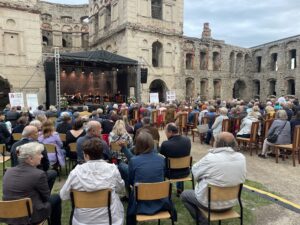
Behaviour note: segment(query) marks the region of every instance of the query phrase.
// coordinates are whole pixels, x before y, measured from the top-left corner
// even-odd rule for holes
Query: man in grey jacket
[[[208,184],[223,187],[229,187],[237,185],[244,182],[246,178],[246,161],[244,155],[235,151],[234,149],[237,145],[234,136],[228,132],[222,132],[216,136],[215,148],[211,149],[207,155],[203,157],[200,161],[193,165],[192,171],[194,178],[197,182],[195,190],[186,190],[181,195],[181,199],[193,218],[196,219],[196,211],[199,208],[207,209],[208,206],[207,191]],[[232,208],[236,203],[235,199],[234,201],[225,201],[211,202],[211,209],[217,211],[223,211]],[[199,212],[199,220],[200,224],[206,224],[206,222]]]

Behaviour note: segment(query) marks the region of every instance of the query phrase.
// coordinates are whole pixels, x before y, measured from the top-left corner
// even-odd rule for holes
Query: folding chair
[[[157,127],[158,112],[157,110],[153,110],[152,112],[151,110],[151,114],[152,124],[153,126]]]
[[[294,131],[293,142],[292,144],[280,145],[274,145],[276,157],[276,163],[278,163],[278,159],[280,151],[280,149],[285,149],[292,152],[293,165],[295,168],[295,154],[298,153],[298,162],[300,165],[300,150],[299,152],[300,146],[300,125],[299,125],[295,127]]]
[[[184,156],[186,157],[174,158],[167,158],[167,171],[168,177],[171,177],[172,170],[182,169],[189,168],[191,172],[192,164],[192,156]],[[192,176],[190,177],[189,175],[185,177],[181,178],[174,179],[170,179],[168,180],[172,183],[177,182],[192,181],[193,188],[194,190],[194,178],[192,172],[191,174]],[[184,189],[184,184],[183,187]]]
[[[137,204],[139,204],[139,201],[150,201],[157,200],[165,198],[169,198],[171,201],[172,185],[169,181],[163,181],[165,182],[151,183],[141,183],[135,184],[134,189],[135,187],[135,196]],[[136,221],[139,222],[144,222],[149,221],[158,220],[158,224],[160,224],[160,220],[165,219],[171,219],[172,223],[172,225],[174,225],[174,222],[170,212],[168,211],[162,211],[156,213],[152,215],[137,214],[136,217]]]
[[[187,129],[187,134],[189,131],[190,129],[193,135],[193,129],[196,129],[198,124],[198,121],[199,113],[194,113],[194,117],[193,122],[192,124],[188,124],[186,125]]]
[[[77,143],[75,142],[71,143],[69,143],[69,145],[70,155],[77,155]],[[77,157],[75,158],[76,159],[69,157],[69,168],[71,172],[71,165],[73,168],[74,164],[73,165],[74,161],[76,166],[77,162]]]
[[[258,140],[257,135],[258,134],[259,122],[253,122],[251,126],[251,129],[250,138],[246,138],[238,137],[236,139],[239,145],[242,143],[248,144],[250,150],[250,154],[252,157],[252,151],[254,147],[257,155],[258,144]]]
[[[5,172],[5,163],[11,159],[11,158],[10,156],[6,156],[6,145],[4,144],[0,144],[0,149],[2,156],[0,159],[0,163],[4,164],[2,165],[3,167],[3,176]]]
[[[0,201],[0,222],[5,221],[5,219],[14,219],[28,217],[29,224],[33,224],[31,222],[31,218],[33,211],[31,198],[24,198],[22,199],[7,201]],[[38,224],[40,225],[44,224],[46,220]],[[48,221],[48,224],[50,224],[50,221]]]
[[[56,147],[54,144],[44,144],[45,147],[48,154],[51,153],[55,154],[56,159],[56,163],[53,165],[53,169],[55,169],[56,170],[58,174],[59,180],[60,182],[60,178],[61,166],[58,159],[58,155]]]
[[[22,139],[22,134],[20,133],[12,133],[12,137],[14,142],[18,141]]]
[[[107,207],[108,213],[109,225],[112,225],[112,221],[111,208],[110,209],[111,203],[111,194],[112,190],[110,189],[102,189],[104,190],[100,190],[92,192],[88,192],[72,190],[71,191],[70,193],[71,197],[72,210],[70,215],[69,224],[72,225],[72,220],[75,208],[86,208],[90,209],[94,208]]]
[[[240,224],[242,225],[243,223],[243,208],[241,200],[241,195],[243,184],[241,184],[231,187],[221,187],[210,185],[208,187],[208,209],[198,208],[200,209],[196,213],[200,212],[208,221],[208,224],[210,225],[212,221],[219,221],[219,225],[221,225],[221,221],[224,220],[232,219],[236,218],[240,218]],[[233,209],[229,209],[225,211],[216,212],[211,210],[211,202],[214,201],[222,201],[235,200],[233,199],[238,199],[240,210],[240,214],[234,210]],[[199,225],[198,216],[197,214],[196,224]]]

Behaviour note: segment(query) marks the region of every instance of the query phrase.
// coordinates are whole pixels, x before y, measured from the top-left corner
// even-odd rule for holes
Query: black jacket
[[[191,147],[191,142],[189,138],[180,135],[176,135],[171,137],[166,141],[165,141],[161,144],[160,153],[165,156],[167,161],[167,158],[178,158],[188,156],[190,155]],[[179,169],[167,171],[167,177],[177,179],[175,178],[180,178],[188,176],[190,172],[189,168],[185,169]]]

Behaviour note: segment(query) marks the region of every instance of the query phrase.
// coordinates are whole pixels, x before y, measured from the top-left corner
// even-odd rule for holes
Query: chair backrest
[[[133,112],[133,116],[134,120],[138,121],[139,119],[139,110],[138,109],[134,109]]]
[[[269,120],[265,120],[264,123],[264,131],[263,129],[264,133],[264,137],[266,138],[268,133],[268,131],[272,124],[274,120],[272,119],[267,119]]]
[[[208,185],[208,197],[209,201],[227,201],[237,199],[241,198],[240,197],[241,192],[243,184],[238,184],[238,185],[230,187],[220,187],[212,185]]]
[[[151,112],[152,122],[154,124],[158,123],[157,122],[157,117],[158,115],[157,110],[154,110]]]
[[[33,211],[32,206],[32,202],[30,198],[25,198],[21,199],[8,201],[0,201],[0,218],[3,219],[7,219],[18,218],[27,217],[31,218],[31,216]]]
[[[6,145],[4,144],[0,144],[0,152],[2,155],[2,156],[6,155],[4,154],[6,150]]]
[[[169,197],[170,199],[171,195],[172,185],[169,181],[162,181],[164,182],[152,183],[139,183],[135,184],[135,196],[137,201],[144,200],[142,201],[156,200]]]
[[[117,142],[111,142],[110,145],[111,151],[118,152],[120,152],[122,148]]]
[[[259,126],[259,122],[252,122],[251,129],[250,138],[250,142],[255,142],[257,141],[257,137]]]
[[[179,117],[179,126],[182,127],[186,127],[187,121],[187,115],[189,114],[186,113],[182,113]]]
[[[71,143],[69,143],[69,146],[70,152],[77,152],[77,143],[75,142]]]
[[[166,118],[166,110],[162,110],[161,112],[162,116],[162,122],[165,122]]]
[[[192,156],[184,156],[186,157],[174,158],[167,158],[168,162],[167,163],[167,168],[170,169],[180,169],[187,168],[191,167],[192,163]]]
[[[79,208],[95,208],[106,207],[110,207],[111,199],[111,189],[102,189],[104,190],[100,190],[92,192],[87,192],[81,191],[71,190],[71,199],[74,203],[74,207]]]
[[[74,208],[94,208],[107,207],[108,211],[109,224],[111,225],[112,223],[112,218],[110,206],[111,206],[111,194],[112,190],[110,189],[102,189],[104,190],[100,190],[92,192],[87,192],[81,191],[71,190],[71,195],[72,211],[70,215],[70,221],[72,221],[74,210]]]
[[[194,113],[194,121],[193,122],[194,128],[196,128],[198,124],[198,121],[199,113]]]
[[[223,119],[222,124],[222,132],[229,132],[230,126],[230,120],[228,119]]]
[[[300,144],[300,125],[296,125],[298,126],[295,126],[294,130],[293,139],[293,147],[294,149],[298,149],[299,152]]]
[[[66,134],[62,133],[59,133],[59,136],[62,142],[66,142]]]
[[[22,134],[20,133],[12,133],[13,140],[16,141],[23,139],[22,138]]]
[[[44,145],[46,149],[47,153],[57,153],[56,150],[56,146],[53,144],[44,144]]]

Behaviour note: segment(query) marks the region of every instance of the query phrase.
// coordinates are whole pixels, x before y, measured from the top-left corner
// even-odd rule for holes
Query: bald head
[[[36,127],[32,125],[29,125],[25,127],[22,133],[22,137],[27,138],[31,138],[35,140],[37,140],[38,136],[38,131],[37,127]]]
[[[101,135],[101,124],[97,121],[89,121],[86,126],[87,132],[91,135],[95,137],[100,137]]]
[[[215,146],[216,148],[223,147],[230,147],[234,149],[234,148],[238,146],[237,145],[236,141],[232,133],[226,132],[221,132],[216,138]]]

